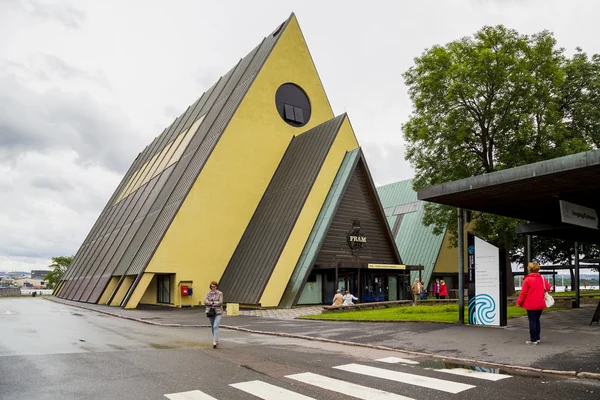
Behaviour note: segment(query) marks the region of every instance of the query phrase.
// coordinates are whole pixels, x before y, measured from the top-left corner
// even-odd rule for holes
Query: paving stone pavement
[[[299,307],[291,309],[278,309],[256,310],[240,310],[240,316],[248,316],[268,318],[283,320],[290,320],[300,316],[321,314],[323,310],[323,306],[308,306],[304,307]]]

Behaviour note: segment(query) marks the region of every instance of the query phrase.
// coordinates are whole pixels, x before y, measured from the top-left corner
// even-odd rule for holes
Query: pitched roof
[[[410,179],[378,187],[377,190],[386,214],[400,254],[404,263],[414,265],[423,265],[422,279],[425,284],[429,281],[442,245],[445,232],[439,235],[433,234],[433,226],[425,226],[422,222],[424,211],[424,202],[417,200],[417,193],[412,188],[412,179]],[[412,279],[419,276],[417,271],[411,271]]]
[[[81,301],[97,302],[111,277],[123,275],[141,275],[165,233],[241,101],[279,38],[279,34],[290,21],[293,15],[222,77],[160,135],[139,154],[106,206],[74,258],[73,263],[63,278],[65,283],[60,292],[60,297]]]
[[[363,256],[363,262],[369,262],[369,257],[377,256],[377,262],[386,263],[401,263],[402,261],[391,237],[391,233],[385,219],[383,210],[362,151],[359,147],[347,153],[342,162],[295,268],[280,302],[279,307],[290,307],[296,304],[301,294],[301,290],[305,283],[314,265],[325,256],[329,259],[330,253],[324,250],[328,242],[338,242],[340,237],[340,226],[342,233],[347,229],[348,216],[352,215],[361,219],[370,226],[362,226],[369,229],[371,235],[369,243],[372,247],[365,249]],[[336,247],[335,256],[338,260],[353,259],[354,256],[349,249]],[[356,200],[359,200],[358,210]]]
[[[300,213],[346,115],[343,114],[293,138],[267,188],[220,281],[220,289],[227,294],[228,301],[246,304],[258,304],[267,283],[287,242]]]

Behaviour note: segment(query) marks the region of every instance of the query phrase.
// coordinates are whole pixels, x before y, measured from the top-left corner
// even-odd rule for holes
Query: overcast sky
[[[347,111],[378,186],[412,177],[413,173],[405,159],[401,125],[410,115],[411,106],[401,75],[426,48],[471,35],[485,25],[503,24],[528,35],[546,29],[554,32],[559,44],[571,53],[577,45],[589,53],[600,53],[600,1],[348,1],[130,1],[60,1],[0,0],[0,271],[27,270],[48,266],[50,257],[75,253],[134,157],[179,114],[294,11],[297,16],[336,115]]]

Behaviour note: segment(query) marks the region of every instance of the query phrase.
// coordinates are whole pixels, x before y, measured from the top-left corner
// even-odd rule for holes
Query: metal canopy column
[[[580,292],[579,283],[580,279],[579,268],[579,246],[578,242],[575,242],[574,247],[575,269],[575,302],[573,306],[575,308],[579,308],[580,306]],[[573,287],[573,282],[571,286]]]
[[[458,216],[458,265],[458,296],[459,304],[458,308],[459,316],[459,324],[464,324],[464,242],[464,233],[463,216],[463,212],[462,208],[457,208]]]

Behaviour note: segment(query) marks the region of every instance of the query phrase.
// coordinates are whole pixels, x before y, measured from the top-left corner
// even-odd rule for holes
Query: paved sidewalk
[[[242,315],[238,317],[223,317],[221,327],[259,333],[299,337],[314,340],[343,342],[350,345],[372,346],[432,356],[438,358],[499,367],[515,366],[531,368],[536,372],[543,370],[563,371],[563,374],[575,376],[578,372],[583,377],[588,373],[597,374],[596,378],[600,379],[600,325],[588,326],[595,309],[595,305],[585,305],[578,309],[560,310],[542,315],[542,343],[536,346],[526,345],[525,341],[528,337],[527,317],[511,318],[507,327],[499,328],[427,323],[382,323],[323,321],[291,319],[292,313],[303,313],[302,308],[291,310],[272,310],[264,316]],[[184,308],[144,307],[134,310],[129,310],[101,305],[81,303],[54,298],[53,301],[106,313],[147,323],[175,326],[208,326],[203,308]],[[308,308],[306,312],[317,312],[316,307]]]

